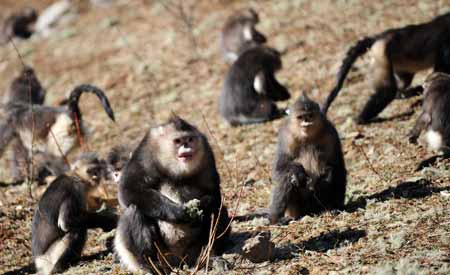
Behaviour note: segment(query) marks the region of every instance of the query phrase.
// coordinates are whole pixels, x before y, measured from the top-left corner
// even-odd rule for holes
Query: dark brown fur
[[[59,176],[52,182],[39,201],[33,218],[32,229],[32,254],[39,274],[49,274],[55,272],[62,272],[72,264],[76,264],[81,255],[86,239],[87,230],[91,228],[102,228],[105,232],[114,229],[117,223],[117,216],[109,212],[94,212],[100,207],[97,199],[102,192],[100,180],[105,170],[105,163],[98,159],[94,153],[82,154],[74,164],[73,169],[69,174]]]
[[[450,12],[425,23],[416,25],[410,25],[402,28],[390,29],[380,34],[363,38],[350,48],[337,74],[337,82],[321,109],[325,114],[342,87],[345,79],[353,64],[358,57],[366,53],[369,49],[373,60],[372,67],[372,77],[375,94],[372,95],[357,119],[357,123],[366,123],[378,115],[396,96],[397,91],[404,91],[409,88],[415,73],[430,68],[437,72],[450,73]]]
[[[422,111],[417,119],[414,127],[409,134],[409,141],[415,144],[422,131],[426,130],[426,140],[430,148],[436,151],[441,151],[445,154],[442,156],[446,158],[450,157],[450,75],[443,73],[434,73],[428,76],[424,84],[424,95]],[[433,163],[438,157],[432,157],[420,163],[417,169],[420,169]]]
[[[11,15],[3,22],[3,26],[1,27],[0,36],[0,45],[7,43],[10,39],[14,37],[18,37],[23,39],[27,39],[32,35],[34,31],[33,32],[32,24],[36,22],[38,16],[36,10],[31,8],[27,8],[22,11]]]
[[[272,192],[270,207],[270,219],[273,224],[285,217],[296,219],[304,215],[313,214],[332,209],[338,209],[343,208],[346,185],[346,170],[338,134],[334,127],[321,112],[318,105],[303,95],[289,110],[289,114],[280,130],[277,151],[273,167],[273,180],[277,183]]]
[[[183,262],[193,266],[199,254],[201,249],[208,241],[212,214],[216,218],[220,216],[217,229],[219,235],[224,232],[229,220],[226,208],[221,206],[220,180],[215,164],[213,153],[205,136],[199,132],[196,128],[178,117],[172,117],[167,124],[151,128],[133,154],[123,173],[119,188],[119,200],[121,205],[126,208],[125,213],[120,219],[115,241],[116,250],[121,260],[129,270],[136,273],[140,271],[155,272],[149,262],[149,258],[158,266],[164,266],[164,262],[159,261],[156,245],[161,249],[172,266],[178,266]],[[194,199],[199,201],[199,208],[204,212],[201,216],[189,214],[188,204]],[[216,253],[221,253],[227,240],[228,232],[214,242],[214,249]],[[178,159],[180,150],[187,149],[194,152],[185,163]]]
[[[280,101],[289,99],[290,95],[286,87],[279,83],[275,77],[275,73],[282,68],[282,63],[279,52],[271,48],[261,46],[253,48],[242,54],[239,58],[229,69],[225,78],[219,101],[220,115],[233,126],[244,124],[259,123],[275,119],[283,116],[283,112],[277,108],[275,101]]]
[[[230,16],[222,29],[221,36],[221,47],[223,56],[226,61],[230,63],[234,62],[243,52],[253,47],[257,46],[266,42],[267,40],[263,34],[256,30],[255,26],[259,23],[259,15],[252,9],[247,9]]]

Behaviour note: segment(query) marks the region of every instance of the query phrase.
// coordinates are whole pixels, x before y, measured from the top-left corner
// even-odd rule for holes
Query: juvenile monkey
[[[61,175],[52,182],[39,201],[33,218],[32,229],[32,252],[35,265],[39,275],[61,272],[77,262],[81,256],[82,251],[86,241],[87,229],[98,228],[108,231],[114,229],[117,223],[117,216],[109,212],[95,212],[99,207],[98,199],[104,194],[100,181],[105,172],[105,163],[98,159],[94,153],[89,153],[81,156],[74,164],[71,172],[66,175]]]
[[[40,105],[44,104],[46,92],[41,85],[33,69],[26,65],[22,70],[19,76],[16,77],[12,82],[6,95],[5,105],[12,105],[21,103],[26,104],[35,104]],[[26,149],[19,138],[14,138],[11,142],[10,146],[12,149],[12,155],[11,168],[13,180],[15,182],[22,182],[24,179],[27,172],[28,155]]]
[[[127,146],[123,145],[119,145],[112,148],[108,154],[106,160],[108,172],[107,177],[109,179],[114,181],[112,182],[119,184],[122,174],[123,170],[128,162],[132,155],[132,149]]]
[[[450,158],[450,92],[450,74],[442,73],[437,72],[428,76],[424,83],[424,97],[423,101],[422,112],[417,119],[414,127],[409,134],[409,141],[412,143],[417,143],[417,140],[423,130],[426,131],[425,137],[429,147],[435,151],[442,151],[443,153],[442,157],[446,158]],[[433,163],[440,156],[435,156],[421,162],[417,169],[419,170]]]
[[[119,186],[119,202],[126,210],[120,219],[115,239],[115,249],[122,263],[133,273],[144,272],[154,272],[151,262],[158,268],[165,268],[158,255],[158,247],[172,266],[177,267],[182,263],[193,265],[197,259],[201,250],[208,242],[212,214],[217,222],[217,233],[213,248],[216,254],[222,253],[230,229],[226,230],[229,220],[227,210],[221,203],[220,179],[215,164],[214,156],[206,137],[193,126],[177,116],[172,116],[167,123],[150,129],[135,151],[125,168]]]
[[[259,16],[252,8],[236,13],[228,18],[221,32],[221,48],[224,59],[229,63],[236,61],[240,55],[246,50],[264,43],[268,40],[266,38],[263,34],[256,30],[255,26],[259,23]]]
[[[361,124],[367,123],[381,112],[396,96],[397,90],[406,90],[410,85],[416,72],[431,68],[438,72],[450,73],[450,12],[437,17],[429,22],[416,25],[409,25],[402,28],[389,29],[379,34],[363,38],[349,49],[338,72],[336,84],[323,105],[322,110],[325,114],[342,87],[346,77],[352,66],[359,56],[363,55],[370,49],[372,60],[372,81],[375,92],[369,99],[356,121]]]
[[[273,167],[273,179],[277,184],[272,191],[269,212],[271,223],[284,222],[292,218],[297,219],[303,215],[313,214],[332,209],[339,209],[343,207],[346,187],[346,170],[338,134],[334,126],[321,112],[318,104],[310,100],[307,96],[303,95],[288,109],[289,114],[280,130],[277,150]]]
[[[31,155],[31,149],[35,154],[40,153],[48,155],[49,157],[60,158],[66,155],[77,146],[78,135],[85,138],[89,130],[85,127],[78,104],[79,99],[82,93],[86,92],[93,93],[99,98],[104,108],[110,119],[114,121],[114,114],[111,108],[108,100],[103,91],[93,85],[78,85],[70,94],[68,107],[54,107],[42,105],[33,105],[32,111],[29,104],[24,104],[20,102],[7,105],[7,111],[6,118],[0,122],[0,157],[9,143],[16,138],[20,140],[22,146],[26,149],[27,155]],[[34,134],[34,141],[32,146],[33,132]]]
[[[220,114],[233,126],[244,124],[259,123],[275,119],[282,116],[283,112],[278,109],[275,102],[289,99],[290,95],[287,89],[276,80],[275,73],[281,69],[282,63],[279,52],[271,48],[260,46],[251,49],[242,54],[234,64],[229,69],[225,78],[223,88],[220,96],[219,103]]]
[[[0,45],[8,42],[11,38],[15,37],[19,37],[23,39],[27,39],[32,35],[34,31],[32,27],[33,23],[35,23],[38,17],[36,10],[32,8],[27,8],[22,11],[11,15],[3,22],[3,26],[1,27],[0,38]]]

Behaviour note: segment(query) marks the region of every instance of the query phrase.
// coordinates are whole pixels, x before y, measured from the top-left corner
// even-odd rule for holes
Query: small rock
[[[254,263],[258,263],[266,261],[271,259],[272,257],[275,245],[270,239],[270,232],[262,232],[255,236],[246,240],[244,245],[242,249],[243,251],[243,256],[247,259]]]

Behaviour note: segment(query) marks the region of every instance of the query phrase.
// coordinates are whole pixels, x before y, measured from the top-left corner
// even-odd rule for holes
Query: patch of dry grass
[[[193,60],[189,40],[180,28],[180,22],[155,1],[128,1],[127,5],[104,9],[92,9],[82,13],[72,25],[66,26],[47,40],[37,39],[17,43],[26,63],[33,65],[48,92],[47,104],[55,105],[75,85],[86,82],[105,88],[116,113],[117,124],[109,122],[97,101],[88,96],[82,98],[82,112],[96,130],[89,142],[91,148],[103,153],[117,143],[136,144],[142,137],[144,127],[163,121],[173,111],[192,122],[209,135],[203,116],[217,141],[213,143],[226,203],[233,210],[239,187],[246,181],[238,214],[244,214],[267,205],[271,187],[269,180],[278,129],[281,121],[230,129],[217,113],[217,99],[227,67],[220,58],[218,47],[218,34],[224,20],[232,10],[251,6],[260,12],[261,22],[260,30],[268,34],[269,44],[288,52],[283,57],[284,67],[277,77],[289,87],[294,99],[304,90],[317,100],[322,100],[333,84],[335,74],[345,51],[360,36],[379,32],[387,28],[422,22],[448,10],[448,1],[342,1],[323,0],[319,1],[281,0],[277,1],[201,1],[194,10],[194,29],[201,58]],[[349,118],[360,110],[371,91],[363,76],[368,70],[368,59],[358,61],[342,92],[328,113],[341,134],[349,176],[347,199],[353,207],[348,211],[304,218],[287,226],[268,226],[258,221],[233,223],[234,233],[270,229],[280,258],[272,262],[255,264],[230,258],[231,268],[226,274],[270,274],[274,272],[288,274],[416,274],[449,274],[449,199],[440,192],[449,189],[449,162],[440,162],[436,169],[423,172],[412,172],[417,162],[430,154],[423,148],[408,144],[406,136],[417,115],[388,119],[398,114],[408,112],[417,98],[395,102],[381,114],[385,121],[362,127],[354,124]],[[0,208],[0,273],[18,269],[30,263],[30,224],[35,202],[28,198],[27,191],[1,189],[10,199],[10,203]],[[65,274],[126,274],[125,270],[113,261],[112,254],[102,258],[86,261],[68,270]],[[0,91],[4,91],[13,77],[20,69],[20,63],[11,46],[0,49]],[[92,255],[105,249],[96,232],[90,235],[85,254]],[[10,11],[23,3],[13,1],[1,3]],[[1,179],[7,179],[6,162],[1,160]],[[418,75],[416,82],[422,80],[426,73]]]

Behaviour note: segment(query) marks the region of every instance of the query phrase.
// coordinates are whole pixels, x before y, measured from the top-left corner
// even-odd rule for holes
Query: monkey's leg
[[[85,229],[73,230],[75,231],[68,232],[64,238],[66,242],[66,248],[62,254],[57,261],[53,269],[53,272],[62,272],[68,268],[72,265],[77,263],[80,259],[82,251],[84,247],[86,241],[86,237],[87,233]]]
[[[11,146],[12,150],[11,173],[14,182],[22,182],[26,179],[27,173],[27,169],[29,161],[28,158],[28,154],[27,150],[23,145],[20,139],[19,138],[15,138],[10,142],[12,142]]]
[[[118,216],[113,213],[111,213],[108,211],[103,211],[99,213],[97,212],[88,212],[85,214],[84,221],[85,226],[89,229],[100,228],[104,231],[107,232],[113,230],[117,225],[118,220]]]
[[[441,72],[445,73],[450,74],[450,38],[446,37],[441,46],[436,57],[434,69],[434,72]],[[445,35],[448,36],[448,34]]]
[[[129,205],[121,217],[119,223],[115,236],[114,244],[115,250],[122,264],[126,266],[128,270],[134,273],[138,273],[144,270],[151,272],[155,272],[153,266],[160,269],[160,265],[158,259],[158,253],[155,244],[159,241],[156,225],[152,223],[152,219],[148,219],[137,209],[135,205]]]
[[[414,73],[402,72],[398,72],[394,75],[396,75],[398,81],[400,82],[398,86],[398,90],[396,96],[397,99],[404,99],[420,95],[423,93],[423,87],[421,86],[410,87],[414,77]]]
[[[412,143],[417,143],[417,140],[420,135],[421,132],[430,124],[431,120],[431,118],[429,114],[424,112],[422,112],[420,116],[417,119],[413,128],[410,132],[408,136],[409,138],[409,142]]]
[[[357,124],[363,124],[367,123],[385,109],[385,107],[395,99],[397,90],[396,82],[391,62],[389,60],[384,54],[383,56],[378,56],[373,67],[373,83],[375,91],[375,94],[371,95],[371,96],[360,114],[356,120]]]
[[[286,210],[292,194],[293,192],[293,186],[287,183],[281,182],[273,188],[271,195],[269,210],[269,219],[272,224],[276,223],[283,217]]]
[[[231,227],[229,227],[230,219],[228,215],[228,211],[226,207],[222,205],[222,207],[218,220],[216,218],[217,225],[216,238],[214,244],[214,250],[216,255],[222,255],[226,248],[226,246],[229,240],[228,239]]]

